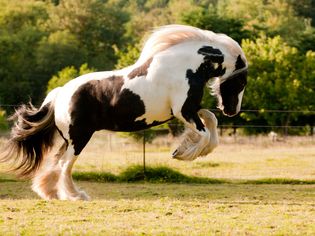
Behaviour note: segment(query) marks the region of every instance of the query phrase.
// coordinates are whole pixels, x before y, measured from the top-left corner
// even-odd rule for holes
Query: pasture
[[[152,144],[146,144],[146,166],[153,167],[166,166],[188,176],[222,180],[222,183],[204,184],[188,183],[154,183],[141,181],[132,183],[120,182],[112,182],[76,181],[77,185],[86,191],[92,198],[91,202],[49,201],[40,200],[30,189],[30,181],[17,181],[11,176],[4,173],[5,166],[0,166],[0,235],[7,235],[263,235],[315,235],[315,140],[310,137],[298,138],[289,138],[275,142],[263,137],[227,137],[221,138],[221,145],[205,158],[200,158],[193,162],[184,162],[171,159],[170,154],[178,141],[166,137],[154,140]],[[75,165],[74,171],[82,173],[87,172],[111,173],[117,176],[131,166],[142,164],[142,146],[110,133],[100,132],[95,135]]]

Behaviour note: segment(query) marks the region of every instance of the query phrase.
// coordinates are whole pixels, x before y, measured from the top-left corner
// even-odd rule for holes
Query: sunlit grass
[[[0,235],[117,235],[188,235],[210,235],[214,234],[229,235],[313,235],[315,231],[315,190],[314,185],[250,185],[228,184],[211,185],[197,184],[150,184],[146,183],[134,184],[117,184],[82,182],[77,183],[93,196],[95,200],[90,202],[48,201],[41,200],[29,191],[27,182],[7,183],[0,183],[0,209],[1,213],[0,222]]]
[[[75,165],[75,177],[78,186],[86,191],[94,199],[90,202],[43,201],[31,191],[29,181],[15,181],[14,177],[4,173],[6,166],[0,165],[0,235],[315,235],[315,142],[310,137],[289,139],[284,142],[272,142],[266,138],[239,137],[235,142],[234,137],[225,137],[218,148],[207,157],[191,162],[183,162],[172,159],[170,153],[176,146],[176,140],[170,139],[159,140],[147,145],[146,162],[146,175],[143,174],[142,146],[102,132],[95,135]]]

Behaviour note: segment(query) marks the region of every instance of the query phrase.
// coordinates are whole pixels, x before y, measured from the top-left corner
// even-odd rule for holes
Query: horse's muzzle
[[[232,117],[238,114],[239,113],[235,110],[233,110],[231,111],[224,108],[222,111],[223,115],[230,117]]]

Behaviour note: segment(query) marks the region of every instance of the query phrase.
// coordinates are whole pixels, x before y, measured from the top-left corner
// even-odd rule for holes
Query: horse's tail
[[[32,177],[36,171],[40,166],[45,154],[51,149],[54,143],[54,135],[56,131],[56,128],[54,116],[54,101],[57,93],[55,91],[48,95],[43,104],[39,109],[35,108],[30,102],[28,105],[23,105],[17,109],[14,115],[8,119],[16,121],[11,131],[11,136],[3,152],[0,157],[0,162],[11,161],[18,165],[12,169],[19,177]]]

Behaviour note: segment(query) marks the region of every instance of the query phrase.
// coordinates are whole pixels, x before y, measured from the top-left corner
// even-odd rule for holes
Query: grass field
[[[225,179],[227,183],[215,184],[181,184],[138,182],[134,183],[104,183],[77,181],[78,185],[89,193],[93,200],[89,202],[47,201],[40,200],[30,189],[30,182],[16,181],[2,171],[5,167],[0,167],[0,235],[315,235],[315,184],[282,184],[290,182],[272,180],[298,180],[312,183],[315,179],[315,141],[310,138],[292,138],[279,142],[272,142],[265,138],[246,138],[238,137],[236,141],[228,137],[222,140],[220,146],[208,157],[192,162],[182,162],[171,159],[172,140],[156,140],[153,144],[147,145],[146,164],[151,167],[166,166],[188,176]],[[99,133],[95,136],[76,164],[75,170],[83,173],[88,171],[107,172],[118,175],[129,166],[142,163],[142,146],[133,144],[111,135]],[[267,184],[253,184],[255,180],[265,179]]]

